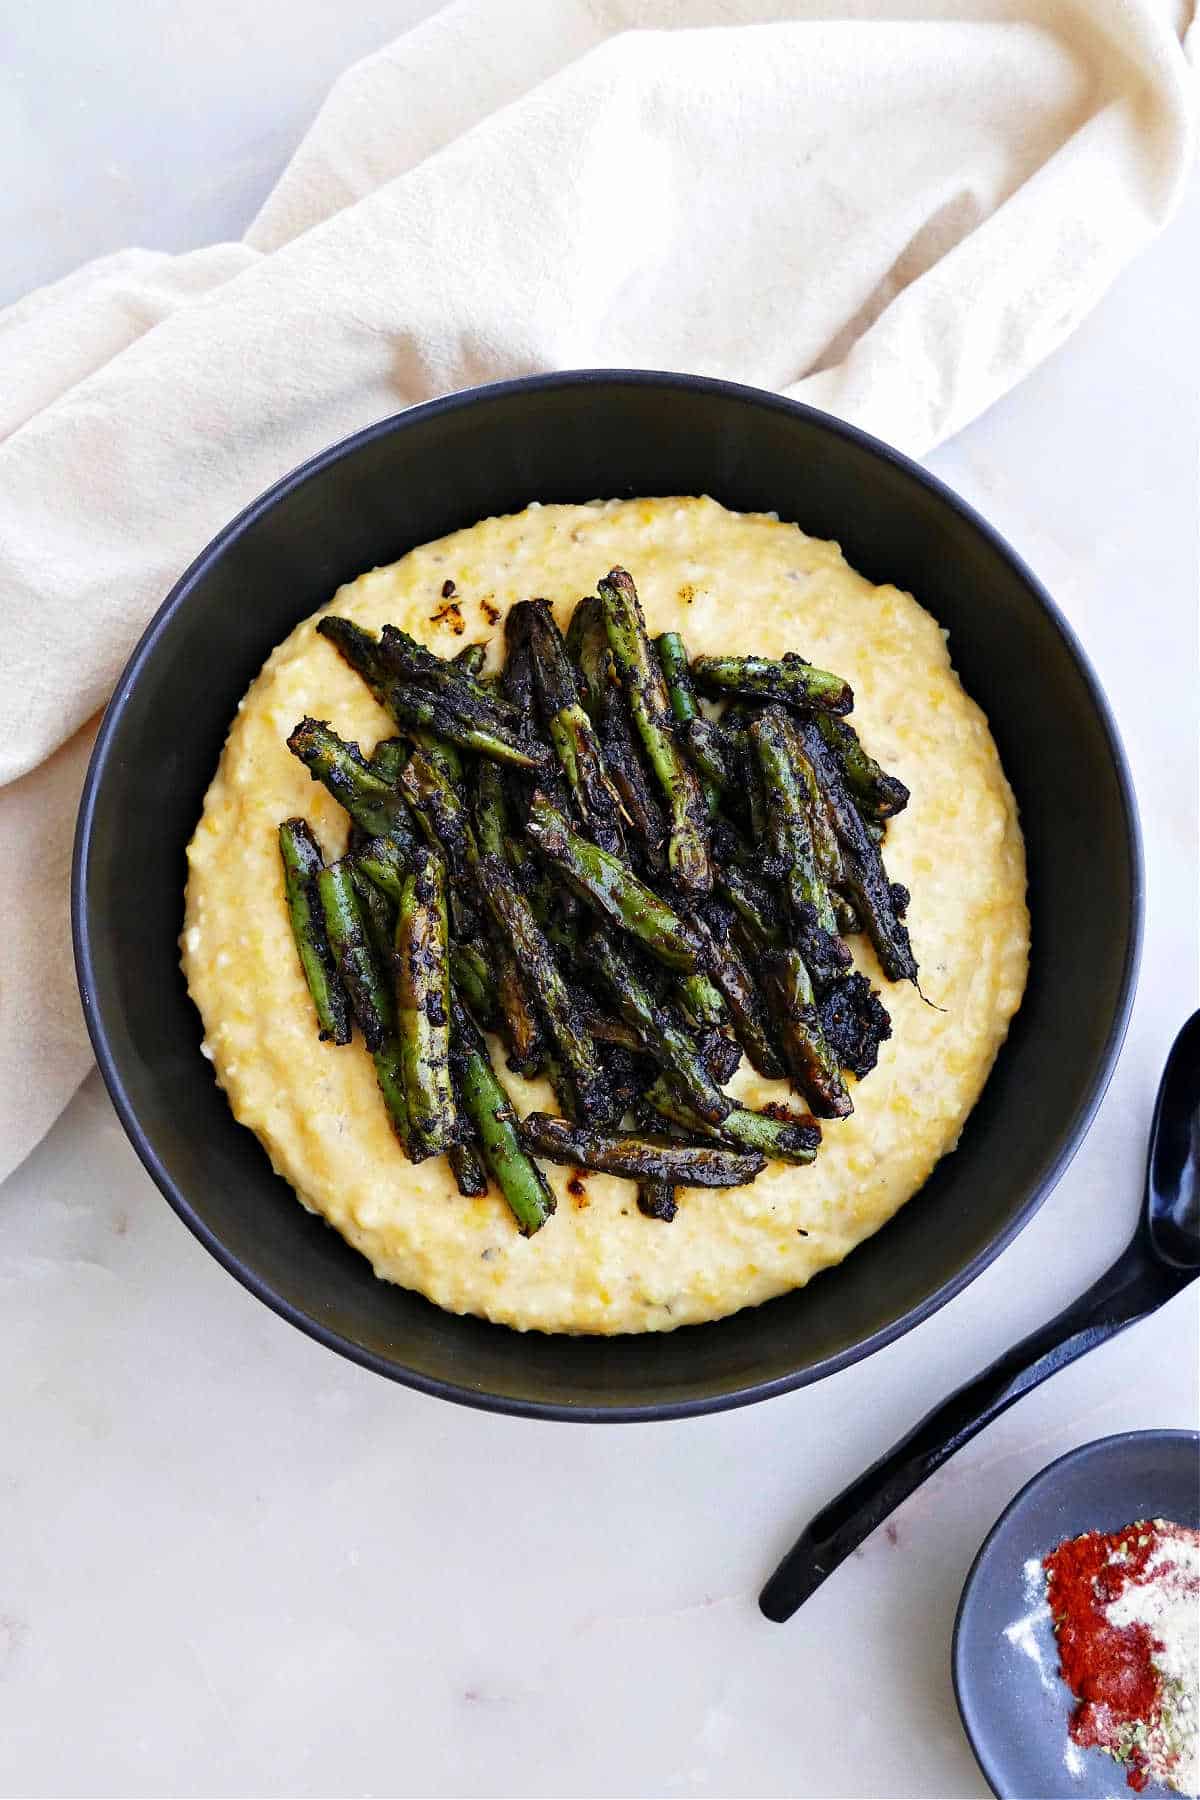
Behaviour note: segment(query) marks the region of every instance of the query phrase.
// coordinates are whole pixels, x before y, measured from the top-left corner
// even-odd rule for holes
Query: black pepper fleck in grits
[[[442,587],[441,594],[443,599],[449,599],[456,593],[456,585],[453,578],[447,578]]]
[[[797,1235],[807,1238],[809,1234],[804,1228],[797,1228]]]
[[[488,622],[493,625],[497,623],[500,617],[500,609],[493,603],[489,597],[483,597],[480,602],[480,608]]]

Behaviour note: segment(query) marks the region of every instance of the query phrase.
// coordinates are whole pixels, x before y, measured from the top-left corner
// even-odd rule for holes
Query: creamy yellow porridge
[[[633,572],[651,633],[678,629],[692,654],[797,652],[853,684],[855,724],[868,751],[909,786],[912,801],[887,829],[887,874],[912,892],[908,923],[928,1005],[913,985],[885,983],[865,936],[851,939],[855,963],[880,988],[894,1027],[868,1080],[852,1084],[854,1116],[826,1124],[819,1157],[807,1168],[771,1163],[751,1186],[686,1190],[667,1230],[639,1215],[631,1184],[596,1172],[572,1183],[569,1168],[547,1169],[559,1208],[535,1237],[522,1238],[499,1192],[463,1199],[443,1157],[411,1165],[392,1133],[365,1047],[320,1043],[289,928],[275,833],[285,817],[306,815],[329,858],[345,851],[348,817],[288,751],[286,737],[303,714],[316,713],[367,752],[395,729],[357,676],[306,619],[274,652],[240,704],[190,848],[182,965],[205,1026],[204,1048],[236,1117],[260,1137],[277,1171],[389,1280],[420,1291],[441,1306],[527,1330],[610,1333],[664,1329],[722,1316],[804,1284],[880,1227],[919,1188],[938,1159],[953,1148],[1021,999],[1029,955],[1024,854],[1015,805],[983,714],[961,689],[942,630],[911,596],[859,577],[837,549],[767,515],[738,515],[703,497],[533,507],[452,534],[340,588],[329,607],[368,629],[396,624],[444,655],[485,636],[499,664],[504,611],[533,594],[550,599],[561,622],[615,562]],[[494,1062],[519,1111],[556,1110],[548,1085],[513,1076],[496,1044]],[[751,1106],[787,1097],[785,1084],[764,1081],[743,1061],[728,1090]]]

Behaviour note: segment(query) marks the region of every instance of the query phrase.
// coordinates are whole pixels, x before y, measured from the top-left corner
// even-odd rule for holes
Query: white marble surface
[[[465,1412],[409,1393],[338,1360],[276,1319],[227,1277],[178,1223],[133,1159],[94,1075],[41,1149],[0,1191],[0,1791],[6,1795],[985,1796],[957,1720],[947,1669],[952,1615],[970,1558],[1001,1507],[1031,1474],[1071,1445],[1120,1429],[1196,1422],[1196,1291],[1036,1392],[976,1440],[783,1630],[758,1615],[755,1589],[803,1520],[954,1384],[1080,1291],[1125,1241],[1139,1201],[1144,1138],[1159,1067],[1174,1030],[1197,1002],[1196,375],[1190,309],[1199,285],[1200,189],[1185,212],[1055,359],[931,462],[1026,554],[1076,623],[1116,706],[1142,801],[1150,904],[1140,992],[1119,1072],[1085,1146],[1051,1200],[999,1262],[940,1314],[879,1357],[769,1406],[661,1427],[569,1428]],[[9,8],[0,89],[0,133],[12,133],[0,215],[6,251],[0,299],[130,240],[175,248],[240,230],[339,66],[429,8],[419,0],[333,8],[319,0],[258,5],[172,0],[104,8],[59,0],[48,8]]]

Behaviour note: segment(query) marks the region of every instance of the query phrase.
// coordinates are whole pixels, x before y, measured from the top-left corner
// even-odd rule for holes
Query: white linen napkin
[[[1156,0],[460,0],[342,77],[245,239],[174,257],[135,249],[96,262],[0,314],[0,594],[3,600],[7,714],[0,750],[0,1177],[30,1150],[71,1095],[90,1063],[70,962],[66,883],[76,801],[98,712],[142,627],[182,569],[231,515],[298,462],[354,429],[434,394],[527,372],[586,365],[657,367],[719,375],[778,389],[843,416],[918,455],[973,418],[1063,340],[1170,215],[1191,159],[1193,7]]]

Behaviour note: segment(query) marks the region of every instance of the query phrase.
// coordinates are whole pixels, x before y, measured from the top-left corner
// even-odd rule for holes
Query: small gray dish
[[[1040,1560],[1065,1539],[1092,1530],[1114,1531],[1139,1518],[1161,1517],[1195,1528],[1200,1526],[1200,1433],[1159,1430],[1115,1435],[1077,1447],[1041,1471],[1011,1501],[985,1540],[968,1575],[956,1618],[952,1654],[954,1689],[964,1729],[985,1779],[998,1800],[1102,1800],[1127,1791],[1123,1772],[1101,1751],[1072,1748],[1068,1764],[1068,1723],[1075,1701],[1058,1672],[1057,1652],[1049,1615],[1028,1592],[1026,1563]],[[1022,1620],[1026,1629],[1006,1636]]]

